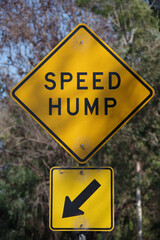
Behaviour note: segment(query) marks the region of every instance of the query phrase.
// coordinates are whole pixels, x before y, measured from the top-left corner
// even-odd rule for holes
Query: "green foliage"
[[[157,18],[154,17],[150,8],[145,2],[144,0],[118,0],[110,1],[112,0],[107,1],[101,0],[96,0],[94,1],[90,1],[87,5],[87,2],[85,2],[85,6],[86,6],[91,10],[97,14],[103,15],[104,17],[109,18],[111,19],[113,26],[115,30],[119,35],[120,39],[123,35],[125,42],[126,43],[132,43],[133,34],[140,38],[140,34],[146,30],[151,27],[157,28],[158,30],[158,22]]]
[[[32,229],[30,225],[30,221],[32,218],[32,208],[30,196],[34,193],[37,180],[36,174],[35,176],[32,171],[26,167],[12,167],[8,162],[0,172],[0,206],[1,224],[0,239],[5,240],[10,239],[14,240],[15,239],[26,239],[26,240],[30,237],[32,233]]]
[[[91,0],[78,0],[76,1],[78,6],[81,7],[86,7],[89,3]]]

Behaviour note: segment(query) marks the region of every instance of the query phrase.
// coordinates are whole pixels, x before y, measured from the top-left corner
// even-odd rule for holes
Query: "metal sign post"
[[[86,240],[86,234],[84,233],[79,233],[79,240]]]

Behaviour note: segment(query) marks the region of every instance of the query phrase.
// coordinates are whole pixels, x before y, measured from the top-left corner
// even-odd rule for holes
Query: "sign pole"
[[[86,233],[82,232],[80,232],[79,235],[79,239],[77,240],[87,240],[86,237]],[[79,167],[82,167],[86,164],[83,164],[79,163]]]
[[[84,233],[79,233],[79,239],[77,240],[86,240],[86,234]]]

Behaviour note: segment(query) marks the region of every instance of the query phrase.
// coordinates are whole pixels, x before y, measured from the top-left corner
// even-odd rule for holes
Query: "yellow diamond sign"
[[[57,167],[51,169],[50,174],[50,208],[49,225],[51,230],[56,231],[109,231],[113,230],[114,224],[114,176],[113,169],[109,167],[99,168],[67,168]]]
[[[154,94],[154,90],[137,74],[108,46],[92,31],[85,24],[80,24],[41,61],[11,92],[11,96],[62,146],[80,163],[84,163],[108,141],[126,122],[150,100]]]

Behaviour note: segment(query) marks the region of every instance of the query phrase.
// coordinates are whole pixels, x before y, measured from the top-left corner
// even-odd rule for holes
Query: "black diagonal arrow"
[[[77,197],[72,201],[70,199],[67,195],[65,198],[65,200],[63,214],[62,218],[70,217],[73,216],[82,215],[85,213],[78,208],[81,206],[101,185],[94,179]]]

